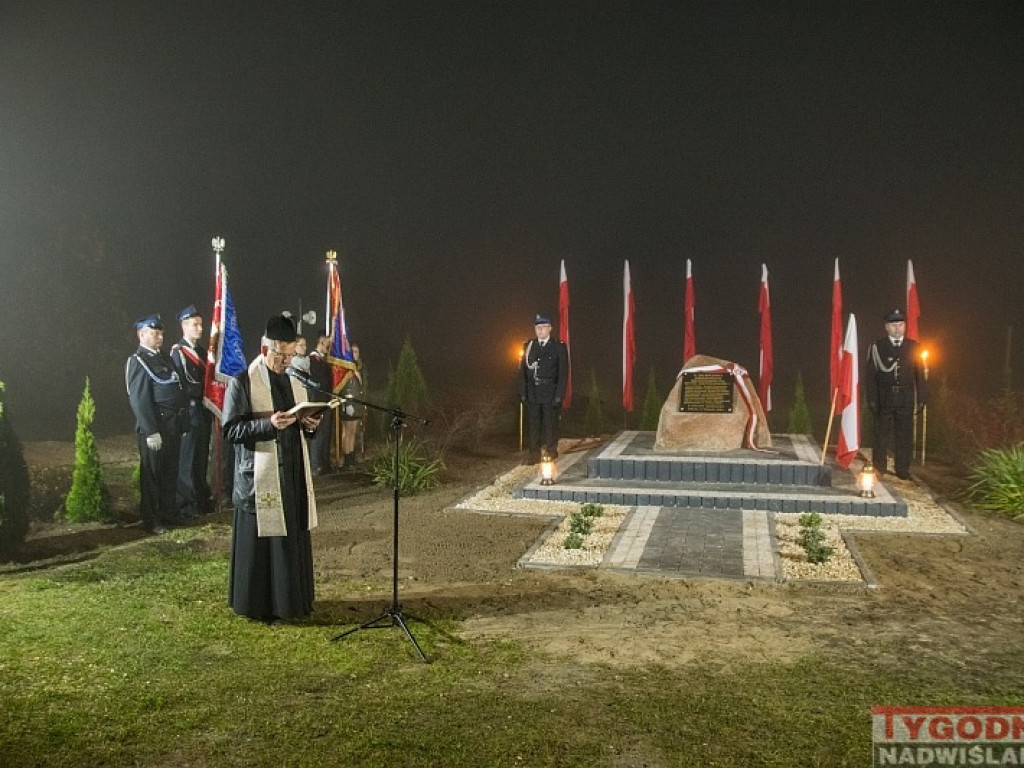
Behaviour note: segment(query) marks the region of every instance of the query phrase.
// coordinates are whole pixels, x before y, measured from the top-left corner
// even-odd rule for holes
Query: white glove
[[[345,405],[345,414],[348,416],[354,416],[355,412],[355,408],[351,403]]]
[[[162,437],[160,433],[155,433],[146,437],[146,442],[149,449],[155,451],[159,451],[162,447]]]

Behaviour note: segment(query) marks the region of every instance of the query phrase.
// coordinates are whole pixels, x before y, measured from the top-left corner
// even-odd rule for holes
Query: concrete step
[[[592,478],[619,480],[643,480],[657,482],[740,483],[755,485],[830,487],[832,483],[832,470],[830,466],[771,458],[738,458],[733,459],[700,457],[606,457],[596,456],[587,460],[587,475]]]
[[[517,491],[515,495],[521,498],[637,506],[677,507],[683,508],[763,510],[788,513],[818,512],[824,514],[891,516],[906,517],[907,505],[879,484],[874,498],[861,498],[854,488],[829,488],[763,484],[748,486],[720,483],[685,483],[663,482],[656,483],[563,476],[554,485],[544,486],[535,480]]]
[[[558,461],[555,485],[543,486],[537,478],[519,489],[515,495],[522,498],[642,506],[671,507],[693,509],[737,509],[779,512],[887,516],[907,516],[907,505],[882,485],[876,485],[875,498],[861,498],[852,474],[829,463],[821,466],[819,450],[804,436],[774,435],[772,452],[742,450],[713,455],[682,452],[671,454],[653,452],[654,433],[625,431],[606,444],[585,453],[563,455]]]

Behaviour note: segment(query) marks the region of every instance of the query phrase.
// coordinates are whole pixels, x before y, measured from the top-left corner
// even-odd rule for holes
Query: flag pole
[[[822,451],[819,465],[823,467],[828,448],[831,430],[834,418],[836,402],[837,402],[838,388],[834,388],[832,397],[829,416],[827,424],[827,428],[822,448]]]
[[[221,493],[223,480],[222,433],[220,416],[214,413],[214,420],[215,432],[214,436],[215,446],[215,481],[216,487],[214,495],[214,506],[219,512],[221,507]],[[221,253],[224,248],[224,239],[216,236],[212,241],[212,245],[215,255],[215,304],[220,298],[217,294],[221,265]],[[204,398],[205,394],[206,377],[204,372]],[[207,365],[210,364],[208,352]]]

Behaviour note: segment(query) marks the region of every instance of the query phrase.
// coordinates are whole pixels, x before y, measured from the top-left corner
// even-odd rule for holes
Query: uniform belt
[[[891,388],[893,392],[899,392],[903,391],[908,388],[904,385],[892,385],[892,387]]]
[[[556,383],[554,379],[541,378],[536,378],[535,381],[536,384],[548,385]]]

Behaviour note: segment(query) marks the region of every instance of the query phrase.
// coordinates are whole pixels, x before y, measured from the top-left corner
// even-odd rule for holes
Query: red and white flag
[[[692,276],[691,259],[686,259],[686,276],[684,310],[684,341],[683,360],[684,364],[696,354],[694,322],[695,318],[694,311],[694,289]]]
[[[622,337],[622,348],[623,352],[622,363],[623,384],[622,389],[622,400],[624,411],[630,414],[634,409],[633,369],[635,361],[635,349],[634,316],[635,309],[633,293],[631,287],[629,263],[626,259],[624,270],[624,311]]]
[[[762,263],[762,274],[758,307],[761,316],[760,331],[759,386],[759,395],[763,409],[767,413],[772,410],[771,395],[771,387],[773,375],[773,359],[770,304],[768,281],[768,271],[766,265]]]
[[[246,370],[247,364],[244,354],[241,335],[233,302],[228,287],[227,271],[220,258],[220,251],[223,247],[223,239],[214,238],[216,253],[215,268],[216,272],[214,305],[210,326],[210,335],[204,379],[204,405],[215,414],[218,420],[222,419],[222,414],[227,386],[230,379]]]
[[[559,338],[566,345],[567,357],[569,364],[569,369],[566,382],[566,388],[562,403],[563,408],[570,408],[572,397],[572,374],[569,317],[569,309],[570,303],[569,288],[564,260],[562,260],[560,266],[559,299]]]
[[[836,409],[840,414],[840,426],[836,452],[837,463],[844,468],[848,467],[859,450],[860,444],[859,397],[859,362],[857,332],[855,317],[851,314],[848,323],[842,350],[842,359]]]
[[[920,307],[912,260],[908,259],[907,266],[907,306],[906,313],[907,317],[905,338],[916,341],[918,340],[918,320],[920,313]]]
[[[835,258],[835,262],[832,292],[832,307],[830,345],[829,349],[830,357],[830,396],[836,392],[839,386],[840,369],[843,352],[842,301],[842,295],[839,265],[839,259]]]

